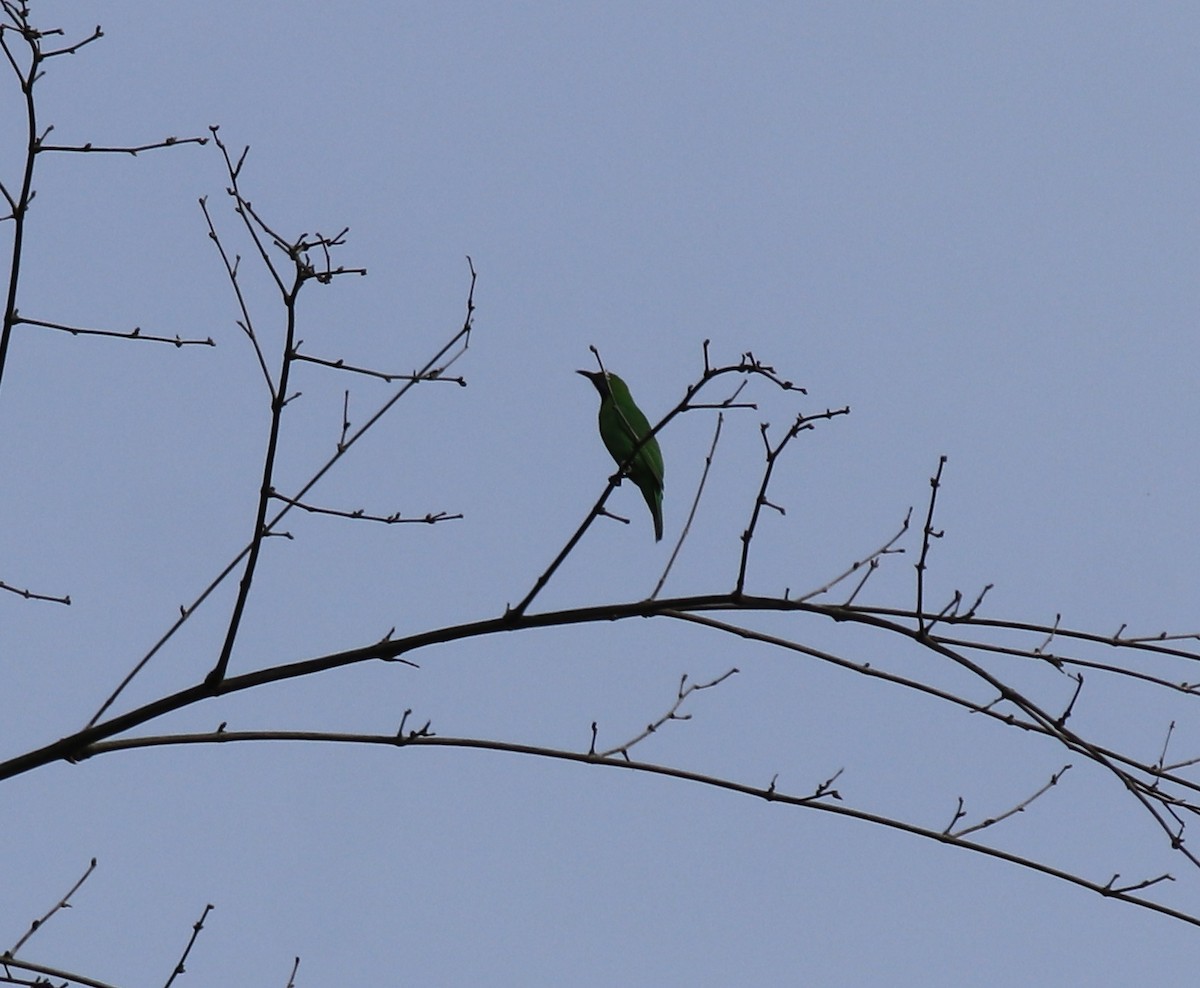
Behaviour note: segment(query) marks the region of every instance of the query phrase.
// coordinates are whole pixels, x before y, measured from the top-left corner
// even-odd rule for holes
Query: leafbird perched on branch
[[[654,524],[656,541],[661,540],[663,531],[662,510],[663,480],[664,475],[662,454],[655,436],[650,436],[630,461],[631,455],[638,442],[651,432],[647,419],[635,403],[625,382],[616,375],[605,371],[591,372],[581,370],[577,372],[590,380],[600,394],[599,429],[603,443],[612,457],[640,490],[650,510]]]

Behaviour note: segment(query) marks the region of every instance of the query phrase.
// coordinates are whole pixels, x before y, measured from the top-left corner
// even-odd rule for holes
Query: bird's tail
[[[661,541],[663,534],[662,497],[662,490],[643,489],[642,493],[650,510],[653,519],[656,541]]]

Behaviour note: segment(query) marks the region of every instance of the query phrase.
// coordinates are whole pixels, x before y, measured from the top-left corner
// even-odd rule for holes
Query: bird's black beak
[[[578,370],[575,372],[588,378],[602,396],[605,394],[604,380],[602,372],[594,372],[583,370]]]

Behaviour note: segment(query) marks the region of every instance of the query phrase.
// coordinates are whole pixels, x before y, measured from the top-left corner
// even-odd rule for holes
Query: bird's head
[[[602,371],[594,371],[578,370],[577,373],[588,378],[598,391],[602,398],[608,397],[611,393],[608,382],[606,373]]]

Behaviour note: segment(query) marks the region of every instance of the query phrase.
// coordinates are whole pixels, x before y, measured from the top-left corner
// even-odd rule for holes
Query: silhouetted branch
[[[389,515],[374,515],[367,513],[364,509],[340,510],[310,505],[272,491],[271,496],[275,499],[306,512],[355,520],[370,521],[388,524],[430,524],[450,520],[459,520],[463,518],[462,513],[452,514],[445,512],[427,513],[421,516],[403,516],[399,511]]]
[[[252,344],[261,371],[265,379],[271,400],[275,400],[277,392],[263,352],[254,329],[253,320],[239,280],[240,256],[231,261],[220,238],[208,209],[207,197],[200,197],[199,203],[209,231],[209,236],[216,247],[235,295],[242,317],[237,323]]]
[[[651,600],[656,598],[664,585],[690,531],[707,481],[721,433],[724,417],[723,412],[718,414],[713,437],[709,450],[705,458],[704,467],[687,517],[671,554],[658,581],[650,595]]]
[[[629,750],[648,737],[669,721],[691,719],[691,714],[679,714],[678,711],[688,696],[695,692],[715,687],[739,671],[737,668],[732,668],[713,680],[705,683],[687,684],[687,674],[682,675],[675,701],[667,711],[638,734],[624,743],[597,754],[597,758],[608,758],[618,754],[627,759]]]
[[[773,448],[768,438],[768,424],[764,423],[759,427],[764,447],[765,462],[759,488],[752,507],[750,519],[741,536],[742,547],[734,593],[736,597],[744,592],[751,543],[757,528],[763,507],[772,507],[781,514],[786,513],[783,508],[770,502],[767,498],[767,492],[770,485],[776,463],[783,452],[793,439],[802,432],[812,430],[814,422],[849,414],[849,405],[837,410],[828,409],[824,412],[808,416],[800,414]]]
[[[800,796],[780,792],[774,779],[768,787],[753,786],[730,779],[661,764],[631,760],[619,753],[605,755],[487,739],[422,735],[398,736],[301,731],[251,731],[133,738],[95,744],[92,754],[99,755],[118,751],[181,745],[277,742],[311,742],[415,748],[464,748],[534,756],[586,765],[603,766],[691,782],[792,807],[830,813],[967,850],[1063,881],[1069,884],[1200,927],[1200,917],[1131,893],[1174,878],[1169,874],[1124,887],[1115,887],[1116,875],[1103,885],[1084,877],[1019,854],[969,840],[945,830],[936,830],[897,818],[846,805],[841,794],[829,789],[841,770],[808,795]]]
[[[644,446],[681,414],[703,408],[725,410],[735,406],[731,399],[717,404],[699,405],[694,402],[695,396],[710,383],[731,374],[764,378],[782,389],[804,393],[804,389],[778,377],[773,368],[754,359],[752,354],[746,352],[737,364],[714,367],[709,363],[708,340],[703,345],[704,369],[699,378],[686,388],[684,397],[643,436],[633,446],[589,512],[549,565],[539,576],[524,598],[514,607],[510,606],[506,613],[513,618],[523,615],[597,518],[607,513],[605,504],[625,472]],[[843,412],[827,412],[814,418],[825,418]],[[603,368],[599,353],[594,346],[590,348]]]
[[[250,551],[250,546],[246,546],[230,560],[222,570],[190,604],[181,607],[179,616],[123,679],[90,719],[85,730],[94,729],[119,696],[188,619],[233,572]],[[466,302],[466,314],[462,325],[424,364],[419,373],[425,373],[434,368],[447,369],[468,350],[475,311],[474,294],[477,278],[472,259],[467,256],[470,279]],[[350,435],[296,493],[295,498],[302,499],[360,438],[415,386],[415,382],[407,381],[368,418],[366,423]],[[266,534],[270,534],[291,509],[286,503],[266,525]],[[202,695],[211,695],[214,691],[211,686],[205,686]]]
[[[185,963],[204,925],[205,920],[214,907],[212,904],[206,904],[201,916],[193,925],[191,936],[170,976],[164,984],[164,988],[170,988],[177,976],[185,973]]]
[[[1022,812],[1037,799],[1056,785],[1071,765],[1068,764],[1050,777],[1049,781],[1026,799],[1007,810],[993,817],[989,817],[977,824],[955,830],[953,825],[965,816],[963,799],[959,797],[958,808],[952,821],[943,832],[950,836],[960,838],[968,834],[986,829],[1018,813]]]
[[[141,152],[191,144],[204,145],[208,143],[209,137],[193,137],[179,138],[170,136],[160,141],[139,145],[125,146],[105,146],[95,145],[90,142],[79,145],[55,145],[41,144],[38,150],[42,152],[97,153],[107,153],[126,154],[134,156]],[[63,51],[49,54],[67,53]]]
[[[41,58],[45,59],[65,55],[74,54],[86,45],[98,40],[104,36],[101,26],[97,25],[90,35],[75,43],[56,50],[41,53]],[[38,34],[43,37],[50,34],[62,34],[61,30],[42,31]]]
[[[168,343],[180,348],[193,345],[216,346],[211,336],[203,339],[186,339],[177,335],[170,337],[143,333],[140,327],[135,327],[129,331],[106,330],[76,326],[25,317],[16,313],[13,320],[14,325],[26,324],[65,332],[74,336],[95,336]]]
[[[0,590],[14,594],[30,600],[37,600],[62,604],[67,605],[71,605],[71,599],[69,595],[63,596],[57,596],[39,593],[23,588],[14,587],[0,580]]]
[[[453,383],[466,387],[466,380],[459,376],[443,376],[435,369],[422,374],[415,370],[407,373],[387,372],[347,364],[343,359],[326,359],[302,353],[297,350],[293,355],[294,359],[334,369],[376,378],[389,383],[400,380],[416,383],[424,381]],[[297,347],[301,346],[304,341],[297,341]]]
[[[854,562],[845,570],[823,585],[795,599],[802,601],[808,601],[825,594],[866,566],[866,570],[845,602],[844,606],[851,604],[865,585],[869,577],[877,569],[880,559],[886,555],[905,553],[903,548],[894,548],[895,544],[906,534],[910,525],[912,510],[910,506],[897,533],[880,547],[865,557]],[[790,595],[785,590],[785,598]]]
[[[96,867],[97,863],[96,859],[92,858],[88,866],[80,877],[62,898],[41,917],[32,921],[29,930],[4,954],[6,958],[18,952],[39,929],[53,916],[60,911],[71,907],[70,899],[89,877]]]
[[[926,519],[923,528],[922,548],[916,567],[916,605],[915,609],[918,619],[920,633],[926,631],[924,605],[925,585],[925,575],[931,540],[942,537],[944,532],[935,530],[932,525],[936,502],[937,493],[940,487],[942,473],[948,458],[944,455],[939,458],[937,472],[930,480],[931,490]]]
[[[14,982],[9,968],[13,968],[62,980],[64,986],[68,983],[80,985],[86,988],[119,988],[113,984],[62,969],[24,960],[16,957],[5,956],[0,958],[0,966],[6,973],[7,980]],[[52,983],[39,978],[35,981],[25,983],[32,988],[42,988]]]

